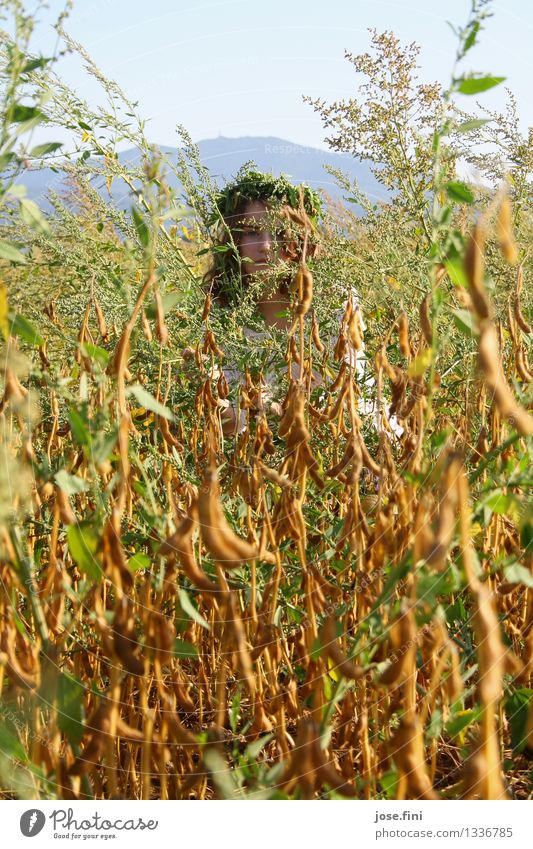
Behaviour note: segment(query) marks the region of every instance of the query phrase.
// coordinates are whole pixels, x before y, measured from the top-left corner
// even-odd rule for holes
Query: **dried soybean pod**
[[[499,245],[506,260],[513,265],[518,261],[518,253],[516,243],[514,238],[512,222],[512,209],[510,200],[507,191],[503,197],[500,206],[497,221],[497,234]]]
[[[482,319],[488,319],[490,315],[490,304],[485,289],[483,280],[485,264],[484,255],[484,249],[486,238],[486,232],[482,223],[476,222],[472,231],[467,247],[465,259],[465,270],[469,285],[469,291],[478,317]]]
[[[348,339],[352,347],[355,351],[360,351],[363,346],[362,332],[359,320],[359,313],[357,309],[353,309],[347,328]]]
[[[410,356],[409,329],[407,315],[402,311],[399,317],[399,322],[398,326],[399,330],[399,340],[400,350],[403,356],[407,358]]]
[[[229,388],[226,377],[222,371],[221,372],[217,382],[217,389],[219,397],[224,400],[228,397],[229,392]]]
[[[236,535],[227,523],[218,499],[218,485],[215,467],[208,467],[205,472],[203,482],[199,492],[198,501],[199,519],[205,544],[212,555],[219,563],[227,568],[234,568],[250,560],[258,559],[259,553],[256,547]],[[277,562],[274,555],[269,552],[264,552],[261,559],[273,563]]]
[[[321,640],[326,656],[332,661],[343,676],[351,680],[357,680],[363,677],[365,673],[363,667],[358,666],[352,661],[347,658],[337,644],[337,639],[335,631],[335,621],[332,616],[328,616],[323,626],[322,631]]]
[[[76,524],[77,520],[75,514],[72,508],[68,497],[63,490],[58,487],[55,488],[56,498],[56,503],[58,507],[61,521],[66,525]]]
[[[406,783],[408,798],[427,800],[435,800],[440,798],[433,788],[427,769],[425,758],[423,732],[418,719],[410,720],[403,718],[389,745],[389,751]]]
[[[338,374],[334,381],[329,388],[329,392],[336,392],[339,387],[344,380],[346,375],[347,364],[345,360],[343,360],[339,368]]]
[[[155,298],[156,312],[156,336],[161,346],[166,346],[168,339],[168,329],[165,322],[163,305],[161,295],[159,289],[156,289],[154,294]]]
[[[314,343],[317,350],[321,353],[326,349],[322,342],[319,335],[319,329],[318,324],[315,317],[313,318],[312,331],[312,338]]]
[[[104,342],[107,342],[109,337],[106,323],[104,315],[100,305],[96,297],[94,299],[94,303],[99,329],[100,334]]]
[[[289,290],[291,294],[294,294],[300,297],[303,289],[303,269],[301,263],[297,269],[293,278],[289,286]]]
[[[132,612],[132,603],[125,595],[118,601],[113,624],[113,644],[115,653],[122,663],[125,669],[131,674],[137,676],[142,676],[144,673],[144,661],[136,655],[134,650],[138,645]]]
[[[524,352],[520,345],[515,351],[515,361],[516,369],[519,375],[524,382],[529,383],[533,378],[533,376],[526,364]]]
[[[299,302],[296,306],[295,313],[296,317],[305,316],[309,310],[311,306],[313,294],[313,276],[310,270],[304,262],[302,265],[302,293]]]
[[[501,363],[497,331],[493,324],[489,321],[482,329],[479,339],[478,348],[479,364],[497,407],[503,417],[509,418],[516,430],[523,436],[533,435],[533,417],[516,399],[506,380]]]
[[[528,335],[532,333],[532,329],[524,317],[520,305],[520,298],[523,282],[523,271],[522,266],[519,266],[517,274],[517,279],[515,293],[513,304],[513,309],[516,322],[523,331]]]
[[[420,322],[423,335],[428,346],[431,346],[433,342],[433,337],[430,310],[431,294],[427,293],[422,300],[419,309]]]
[[[209,329],[206,335],[206,343],[208,347],[216,356],[220,357],[224,357],[224,352],[219,347],[216,342],[213,331]]]
[[[153,338],[151,328],[144,309],[144,307],[141,312],[141,318],[144,338],[149,342],[151,342]]]
[[[201,320],[204,321],[208,318],[211,308],[212,304],[212,297],[210,293],[208,293],[205,300],[202,313]]]

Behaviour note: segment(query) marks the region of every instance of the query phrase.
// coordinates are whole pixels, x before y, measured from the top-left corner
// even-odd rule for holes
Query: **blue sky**
[[[351,64],[344,57],[344,49],[356,54],[367,50],[370,42],[369,27],[391,30],[404,42],[415,41],[421,45],[420,76],[423,81],[448,81],[455,48],[455,39],[446,22],[465,23],[470,0],[448,0],[444,3],[430,0],[333,0],[321,3],[298,0],[151,0],[77,0],[65,28],[87,49],[105,75],[116,80],[132,100],[138,100],[141,115],[149,120],[147,135],[158,144],[177,145],[176,123],[184,123],[194,140],[218,136],[271,135],[302,144],[326,148],[320,118],[301,98],[304,93],[330,102],[354,94],[357,77]],[[470,54],[468,69],[507,76],[506,84],[516,93],[524,127],[533,124],[533,99],[530,94],[532,71],[533,3],[529,0],[507,0],[493,3],[494,17],[488,21],[479,46]],[[75,58],[66,56],[58,65],[58,72],[90,103],[101,99],[96,82],[85,74]],[[34,45],[47,52],[55,40],[46,22],[64,7],[60,0],[51,0],[48,11],[43,13]],[[501,109],[506,94],[501,89],[482,95],[482,103]]]

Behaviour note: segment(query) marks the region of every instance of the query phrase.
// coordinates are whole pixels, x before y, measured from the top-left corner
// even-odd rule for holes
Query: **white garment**
[[[363,419],[372,414],[374,426],[379,433],[382,428],[376,397],[368,397],[370,388],[375,386],[375,379],[370,371],[363,342],[362,348],[356,352],[349,344],[344,355],[345,363],[354,369],[362,392],[358,400],[358,413]],[[276,378],[274,372],[270,371],[265,375],[266,384],[262,394],[263,402],[268,406],[273,400],[273,394],[276,383]],[[225,366],[223,370],[227,381],[230,386],[240,383],[243,376],[239,369],[230,365]],[[258,331],[246,327],[242,329],[246,338],[258,342],[267,339],[270,335],[270,330]],[[352,287],[351,292],[354,307],[359,313],[361,327],[363,332],[367,329],[361,313],[356,289]],[[398,438],[405,431],[394,415],[388,419],[391,429]],[[237,433],[242,433],[246,428],[246,412],[241,410]],[[293,375],[296,379],[299,375],[299,365],[292,363]],[[340,326],[347,302],[346,300],[342,310],[337,313]],[[332,349],[335,345],[337,338],[336,336],[329,341]]]

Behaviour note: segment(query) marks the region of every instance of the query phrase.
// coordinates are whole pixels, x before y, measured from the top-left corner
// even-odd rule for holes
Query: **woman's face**
[[[256,200],[247,203],[237,226],[234,238],[241,257],[241,266],[243,275],[254,275],[266,271],[274,262],[289,260],[290,256],[285,247],[284,242],[283,229],[281,221],[278,230],[278,234],[272,231],[273,226],[272,217],[269,213],[267,204],[262,201]]]

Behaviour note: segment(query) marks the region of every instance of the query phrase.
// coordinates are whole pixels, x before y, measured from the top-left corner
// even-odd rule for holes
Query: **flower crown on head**
[[[303,183],[298,186],[293,185],[285,174],[281,174],[278,178],[271,173],[265,173],[258,171],[255,162],[250,161],[244,164],[239,170],[234,180],[227,184],[215,197],[215,207],[209,223],[216,223],[220,214],[228,218],[237,208],[240,200],[256,200],[276,202],[280,204],[286,204],[296,210],[300,209],[301,197],[305,211],[315,226],[322,211],[322,201],[319,194]]]

